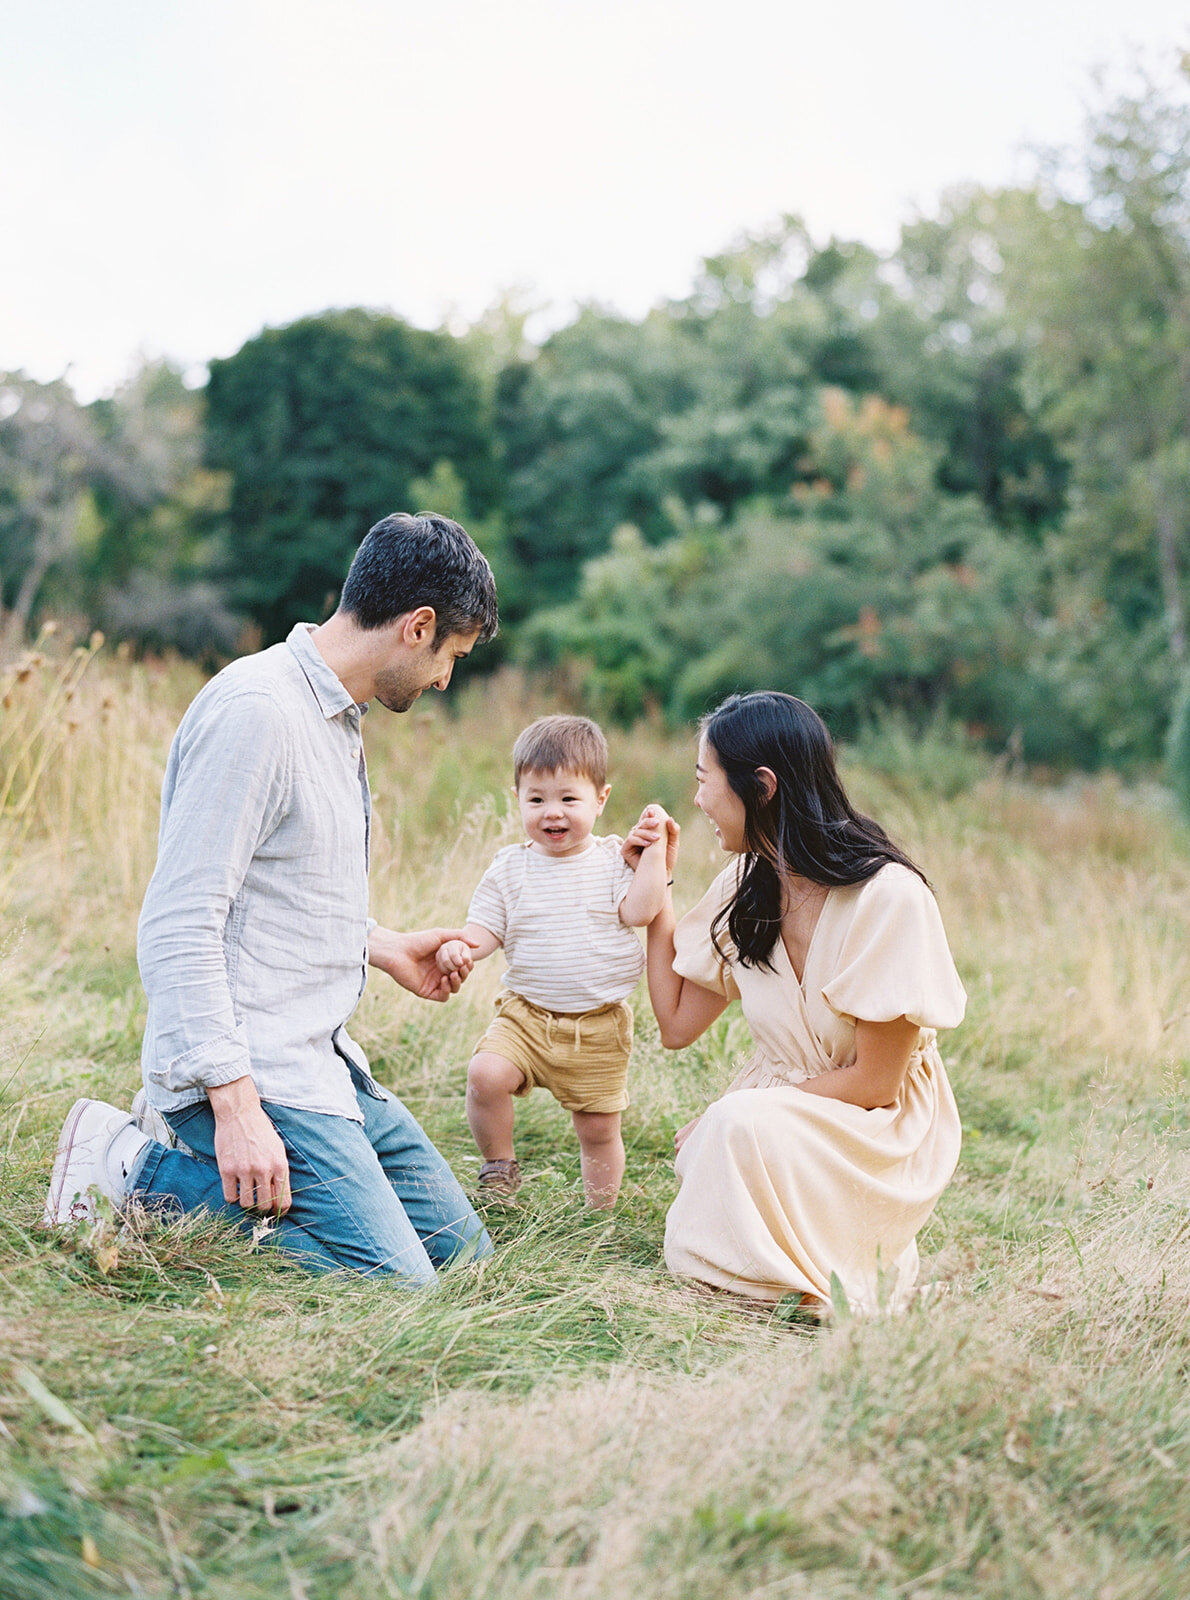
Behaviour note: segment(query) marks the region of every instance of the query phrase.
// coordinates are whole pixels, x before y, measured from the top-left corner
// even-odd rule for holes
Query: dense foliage
[[[205,395],[189,391],[168,367],[147,368],[107,402],[82,408],[66,388],[9,376],[0,394],[0,601],[16,634],[40,613],[69,611],[141,644],[212,656],[327,612],[355,544],[379,513],[425,503],[464,519],[490,553],[502,590],[505,632],[488,656],[562,668],[592,709],[627,721],[649,708],[684,719],[727,690],[765,683],[804,693],[848,733],[891,709],[914,723],[945,720],[1036,762],[1135,765],[1159,759],[1187,676],[1186,568],[1190,565],[1190,82],[1185,64],[1165,83],[1139,82],[1102,100],[1080,149],[1040,163],[1032,184],[998,192],[961,189],[910,225],[887,257],[845,240],[817,246],[793,217],[703,263],[690,292],[635,321],[592,305],[536,347],[506,306],[460,337],[363,310],[332,311],[261,333],[211,369]]]
[[[283,636],[298,617],[322,618],[333,605],[350,557],[366,529],[383,511],[408,505],[412,480],[442,459],[454,463],[480,510],[492,494],[491,441],[480,415],[480,388],[455,340],[446,334],[417,330],[392,317],[354,310],[329,313],[259,333],[230,358],[212,362],[207,390],[207,459],[231,477],[225,560],[231,600],[258,623],[269,641]]]

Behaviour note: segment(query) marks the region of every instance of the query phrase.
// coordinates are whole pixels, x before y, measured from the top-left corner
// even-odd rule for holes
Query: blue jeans
[[[477,1259],[492,1253],[490,1238],[445,1161],[401,1102],[385,1090],[378,1097],[352,1072],[363,1125],[341,1116],[305,1111],[266,1102],[262,1106],[284,1143],[289,1164],[292,1204],[270,1235],[276,1246],[312,1271],[349,1270],[365,1273],[393,1273],[415,1287],[434,1283],[437,1268],[456,1258]],[[249,1233],[261,1218],[224,1199],[214,1151],[214,1118],[208,1099],[166,1117],[192,1156],[153,1142],[133,1181],[132,1194],[148,1207],[183,1212],[202,1210],[231,1219]]]

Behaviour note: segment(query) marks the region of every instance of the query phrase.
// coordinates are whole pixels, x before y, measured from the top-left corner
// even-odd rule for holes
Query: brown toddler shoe
[[[498,1159],[484,1162],[479,1170],[478,1183],[479,1187],[489,1198],[503,1200],[511,1199],[521,1186],[522,1178],[519,1163],[514,1159]]]

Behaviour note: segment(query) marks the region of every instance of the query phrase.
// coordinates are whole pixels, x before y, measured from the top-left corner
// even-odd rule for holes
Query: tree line
[[[1152,764],[1172,739],[1190,773],[1186,605],[1190,520],[1190,79],[1185,62],[1164,81],[1141,81],[1100,100],[1079,148],[1051,155],[1022,187],[954,190],[884,255],[852,240],[817,245],[793,216],[702,263],[690,292],[634,320],[593,305],[537,346],[526,340],[524,310],[503,302],[460,337],[364,309],[336,310],[259,333],[191,390],[167,363],[147,364],[110,398],[82,407],[65,384],[0,378],[0,595],[10,648],[44,613],[70,614],[147,650],[174,648],[212,661],[328,612],[353,549],[371,521],[389,509],[431,507],[462,519],[488,553],[500,583],[505,627],[488,657],[568,670],[592,709],[611,718],[689,718],[729,690],[764,685],[803,694],[846,736],[885,709],[918,723],[941,718],[1035,762],[1083,766]]]

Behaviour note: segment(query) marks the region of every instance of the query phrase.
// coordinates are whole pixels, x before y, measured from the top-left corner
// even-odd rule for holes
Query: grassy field
[[[586,1212],[568,1120],[540,1095],[519,1113],[524,1203],[493,1219],[493,1260],[446,1276],[437,1295],[409,1295],[380,1282],[313,1280],[206,1221],[52,1238],[37,1229],[59,1124],[78,1093],[127,1101],[135,1088],[143,1003],[134,958],[135,914],[154,856],[158,785],[170,734],[199,679],[184,667],[148,667],[79,652],[0,676],[0,1589],[5,1600],[118,1595],[307,1600],[802,1597],[1172,1600],[1190,1593],[1190,1231],[1185,1070],[1190,1054],[1190,840],[1160,798],[1104,779],[1052,790],[1028,786],[940,738],[915,744],[888,728],[848,762],[854,793],[927,865],[971,996],[967,1021],[943,1042],[967,1130],[961,1169],[921,1241],[932,1297],[899,1321],[838,1321],[818,1333],[681,1288],[659,1265],[672,1132],[728,1079],[748,1037],[733,1008],[695,1048],[669,1056],[640,1001],[625,1194],[611,1219]],[[510,678],[395,717],[368,717],[369,762],[376,799],[373,910],[395,927],[458,919],[493,847],[514,837],[506,762],[513,735],[544,703]],[[464,1066],[499,977],[490,961],[449,1007],[429,1007],[380,982],[371,985],[354,1031],[468,1183],[478,1169],[463,1117]],[[686,823],[678,892],[690,904],[718,859],[708,832],[690,812],[692,745],[644,727],[614,740],[613,829],[657,797]]]

